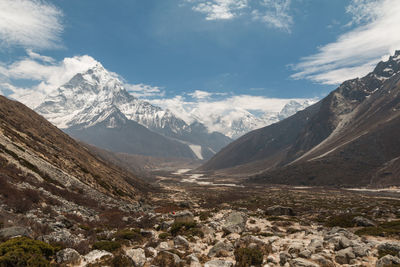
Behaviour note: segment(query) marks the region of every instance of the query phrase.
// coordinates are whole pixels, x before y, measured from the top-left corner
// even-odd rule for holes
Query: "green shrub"
[[[188,230],[197,226],[195,222],[188,223],[180,222],[176,222],[172,224],[171,229],[170,231],[173,236],[175,236],[180,233]]]
[[[115,234],[115,238],[122,240],[120,239],[122,239],[134,241],[138,242],[142,241],[143,238],[139,230],[133,230],[125,229],[120,231],[119,231]]]
[[[93,244],[93,248],[95,249],[109,251],[107,252],[111,252],[115,251],[121,247],[121,244],[118,242],[114,241],[110,241],[102,240],[104,241],[99,241]]]
[[[204,211],[200,213],[199,218],[201,221],[205,221],[212,216],[211,212],[208,211]]]
[[[378,226],[376,227],[365,227],[358,230],[354,233],[360,236],[366,235],[375,236],[381,236],[385,237],[394,236],[399,236],[400,234],[400,221],[396,220],[398,221],[394,221],[382,223]]]
[[[0,266],[4,267],[13,266],[49,266],[50,262],[49,261],[56,251],[54,247],[46,243],[25,237],[18,237],[9,240],[0,244]]]
[[[238,267],[242,267],[257,266],[261,266],[261,265],[263,261],[263,253],[257,248],[249,248],[245,247],[247,248],[240,248],[236,249],[234,253],[235,255],[235,259]]]
[[[164,240],[171,236],[169,233],[160,233],[158,237],[160,238],[158,239]]]
[[[329,227],[336,227],[336,226],[345,228],[354,227],[354,224],[353,219],[358,215],[352,214],[341,214],[339,215],[332,216],[326,221],[325,225]]]

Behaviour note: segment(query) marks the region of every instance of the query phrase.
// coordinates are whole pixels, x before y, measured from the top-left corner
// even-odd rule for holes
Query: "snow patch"
[[[201,146],[197,145],[190,144],[189,146],[198,159],[202,160],[204,159],[202,155],[202,150]]]

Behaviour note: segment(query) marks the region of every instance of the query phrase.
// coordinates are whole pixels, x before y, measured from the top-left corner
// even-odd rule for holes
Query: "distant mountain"
[[[217,170],[235,168],[236,173],[259,173],[251,180],[266,183],[273,183],[327,185],[343,185],[400,184],[400,178],[399,168],[393,164],[400,158],[400,140],[396,135],[400,127],[400,50],[387,61],[379,63],[374,70],[365,77],[346,81],[322,100],[282,121],[261,129],[251,132],[240,138],[222,150],[203,166],[203,170]]]
[[[267,126],[280,121],[313,104],[315,101],[311,99],[307,99],[303,100],[291,100],[278,112],[267,112],[260,114],[254,114],[249,111],[242,108],[233,107],[223,110],[219,113],[203,114],[203,111],[196,109],[191,110],[186,116],[194,119],[194,120],[202,122],[208,129],[219,132],[233,139],[236,139],[245,134],[253,130]]]
[[[209,158],[232,140],[220,133],[209,133],[207,128],[198,123],[190,125],[167,110],[154,106],[131,95],[126,91],[118,76],[106,70],[101,64],[98,64],[84,73],[77,74],[68,82],[48,95],[43,102],[35,110],[64,131],[83,141],[112,151],[164,157],[177,157],[205,159]]]

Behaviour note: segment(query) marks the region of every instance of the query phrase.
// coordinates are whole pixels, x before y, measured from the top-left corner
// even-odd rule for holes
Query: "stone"
[[[157,247],[156,249],[159,251],[161,251],[170,249],[169,246],[168,242],[161,242]]]
[[[266,209],[265,214],[271,216],[283,216],[281,215],[290,216],[294,216],[295,214],[292,208],[288,207],[281,206],[279,205],[274,205],[276,206],[272,206]]]
[[[70,248],[65,248],[67,249],[60,250],[60,251],[56,253],[56,262],[59,264],[65,264],[76,265],[80,263],[81,259],[81,255],[74,249]]]
[[[166,251],[162,251],[158,253],[157,257],[153,260],[153,264],[157,266],[173,266],[178,265],[181,261],[179,256],[173,253]]]
[[[299,258],[295,258],[297,259],[290,260],[289,263],[291,267],[319,267],[319,265],[310,261],[309,261],[305,259]]]
[[[178,212],[175,216],[175,218],[174,222],[177,223],[190,223],[194,222],[194,214],[189,211],[180,211],[182,212]]]
[[[387,255],[379,259],[376,263],[376,267],[382,267],[389,266],[397,264],[400,264],[400,258],[391,255]]]
[[[351,246],[351,242],[347,237],[343,236],[341,236],[338,241],[339,241],[339,248],[337,249],[343,249],[347,248]]]
[[[387,242],[380,244],[377,248],[379,252],[379,253],[396,254],[396,255],[399,254],[400,250],[400,242]]]
[[[244,213],[235,211],[230,213],[225,217],[225,221],[222,227],[223,231],[228,234],[233,233],[242,233],[245,229],[246,224],[247,220],[247,216]]]
[[[205,267],[233,267],[234,263],[230,261],[220,260],[213,260],[206,262],[204,266]]]
[[[266,255],[270,254],[272,251],[272,245],[268,242],[266,242],[259,238],[254,236],[249,235],[247,236],[242,237],[235,242],[235,247],[247,247],[251,245],[249,244],[255,244],[258,249]]]
[[[161,222],[160,226],[160,230],[165,231],[167,231],[171,225],[175,222],[173,221],[164,221],[162,222]]]
[[[129,249],[126,251],[126,255],[132,259],[136,267],[142,267],[146,262],[146,257],[145,252],[142,248],[138,248],[136,249]]]
[[[371,220],[361,216],[356,216],[358,217],[354,217],[352,221],[353,221],[353,222],[356,226],[367,227],[372,227],[377,225],[372,221]]]
[[[306,249],[302,250],[298,255],[299,257],[307,259],[311,257],[312,253],[310,250]]]
[[[354,254],[358,257],[365,257],[369,255],[369,248],[365,246],[357,245],[358,246],[353,246],[353,250]]]
[[[174,238],[174,244],[176,247],[180,247],[189,248],[190,245],[188,240],[184,237],[180,235],[179,235]]]
[[[24,227],[14,226],[13,227],[9,227],[1,229],[0,230],[0,237],[3,238],[8,239],[13,237],[22,236],[29,237],[31,234],[30,230]]]
[[[157,250],[155,248],[151,247],[146,247],[145,249],[145,253],[146,257],[151,257],[153,258],[157,256]]]
[[[285,265],[288,261],[290,258],[291,260],[291,255],[286,252],[283,252],[279,254],[279,256],[280,262],[279,262],[281,266]]]
[[[307,248],[313,253],[317,253],[321,252],[324,248],[323,243],[323,241],[318,239],[312,239],[310,243]]]
[[[233,246],[232,244],[227,242],[228,243],[222,242],[224,241],[219,241],[210,249],[208,253],[208,257],[212,258],[213,257],[220,253],[220,252],[224,251],[228,252],[233,251]]]
[[[303,244],[298,242],[295,242],[291,244],[290,245],[288,249],[288,253],[293,257],[296,258],[300,252],[300,251],[304,250],[304,246]]]
[[[348,248],[340,250],[336,253],[335,260],[337,263],[342,264],[350,264],[350,262],[351,260],[356,258],[355,254],[353,253],[353,249],[350,247],[348,247]]]
[[[311,256],[311,260],[317,263],[318,264],[322,267],[335,267],[335,265],[331,260],[327,259],[321,255],[317,254],[315,254]]]
[[[102,250],[94,250],[90,252],[83,257],[86,264],[85,267],[88,263],[89,264],[95,263],[105,258],[112,258],[113,256],[113,254],[109,252]]]

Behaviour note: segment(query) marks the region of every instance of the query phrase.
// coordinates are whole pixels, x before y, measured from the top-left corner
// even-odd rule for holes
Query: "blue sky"
[[[57,66],[57,77],[65,77],[66,67],[60,68],[60,62],[67,58],[87,55],[100,62],[109,70],[117,73],[123,77],[127,84],[138,85],[148,91],[154,88],[155,95],[143,94],[149,98],[173,98],[179,95],[187,95],[197,91],[212,92],[215,97],[246,95],[270,98],[321,98],[346,79],[363,75],[372,69],[374,64],[400,48],[400,39],[398,35],[400,0],[225,0],[120,0],[116,1],[62,0],[52,1],[0,0],[0,81],[4,95],[25,90],[39,90],[37,84],[44,83],[49,87],[58,85],[51,66]]]

